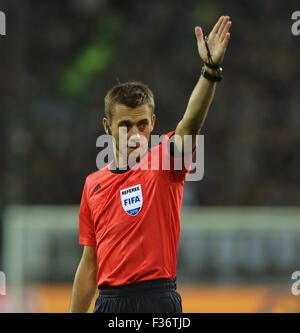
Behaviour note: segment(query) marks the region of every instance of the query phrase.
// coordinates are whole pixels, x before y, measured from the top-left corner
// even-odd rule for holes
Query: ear
[[[152,115],[151,128],[151,133],[153,131],[156,119],[156,115],[154,114]]]
[[[105,116],[102,121],[103,126],[106,133],[107,134],[111,135],[111,132],[109,124],[109,121]]]

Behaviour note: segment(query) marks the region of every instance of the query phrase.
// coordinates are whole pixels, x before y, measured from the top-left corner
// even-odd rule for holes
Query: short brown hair
[[[134,108],[146,104],[148,104],[153,115],[155,106],[154,101],[154,96],[152,92],[146,84],[140,82],[134,81],[130,82],[122,83],[115,86],[110,89],[106,95],[104,99],[105,103],[105,116],[111,121],[113,116],[113,112],[115,104],[122,104]]]

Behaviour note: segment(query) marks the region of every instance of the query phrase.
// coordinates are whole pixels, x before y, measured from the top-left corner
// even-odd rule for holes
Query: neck
[[[114,161],[116,168],[121,169],[126,169],[128,166],[128,159],[126,154],[126,156],[121,153],[120,152],[118,148],[114,145]]]
[[[115,146],[114,147],[114,161],[116,168],[121,169],[127,169],[129,164],[130,160],[128,162],[128,156],[121,153],[120,153],[119,149]],[[144,156],[148,149],[147,150],[148,146],[145,150],[146,151],[141,152],[141,154],[137,155],[135,155],[134,164],[139,162],[142,157]]]

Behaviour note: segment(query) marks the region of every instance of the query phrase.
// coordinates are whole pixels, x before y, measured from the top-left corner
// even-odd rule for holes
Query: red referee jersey
[[[120,173],[111,170],[112,162],[102,169],[90,175],[86,179],[81,202],[79,216],[79,244],[96,247],[98,269],[97,278],[98,287],[105,285],[116,286],[148,280],[164,278],[175,279],[177,258],[177,253],[180,231],[180,215],[185,177],[189,171],[185,168],[177,171],[178,159],[183,160],[180,156],[175,158],[169,154],[167,141],[174,133],[174,131],[167,134],[164,138],[162,144],[152,148],[142,157],[138,164],[141,168],[133,169]],[[143,166],[156,159],[159,159],[159,168],[143,170]],[[166,160],[170,160],[170,170],[164,170],[161,163]],[[190,153],[190,162],[193,157]]]

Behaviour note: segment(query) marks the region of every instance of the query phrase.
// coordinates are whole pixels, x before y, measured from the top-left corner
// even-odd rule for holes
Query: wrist
[[[213,75],[218,75],[220,70],[219,68],[217,69],[213,69],[204,64],[204,67],[206,71]]]
[[[209,81],[213,82],[219,82],[221,81],[223,76],[222,75],[222,71],[223,71],[221,67],[220,68],[216,70],[210,68],[206,68],[208,67],[204,65],[202,68],[201,73],[201,75]]]

